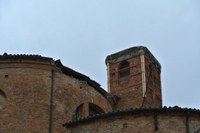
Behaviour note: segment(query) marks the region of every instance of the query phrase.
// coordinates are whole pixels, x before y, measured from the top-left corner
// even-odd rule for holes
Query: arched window
[[[82,103],[84,104],[80,104],[73,113],[72,120],[75,121],[81,118],[86,117],[88,116],[83,116],[88,113],[88,115],[91,115],[89,116],[94,115],[104,113],[103,109],[101,109],[98,105],[91,103]],[[88,112],[85,112],[86,111]]]
[[[104,113],[104,111],[98,106],[92,103],[89,103],[89,115],[94,115]]]
[[[73,118],[71,119],[75,120],[79,119],[84,116],[83,115],[82,112],[83,114],[83,104],[82,104],[80,105],[76,108],[75,112],[73,112]]]
[[[124,77],[130,75],[130,73],[129,62],[127,61],[122,61],[119,65],[119,69],[118,67],[119,71],[119,78]]]
[[[0,110],[4,108],[3,107],[5,106],[6,99],[6,96],[4,92],[0,90]]]

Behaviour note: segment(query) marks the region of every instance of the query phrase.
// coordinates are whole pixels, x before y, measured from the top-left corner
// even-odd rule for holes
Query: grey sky
[[[200,1],[198,0],[117,0],[0,0],[0,54],[6,52],[10,54],[38,54],[62,60],[63,64],[86,75],[100,83],[103,88],[107,89],[106,80],[106,67],[104,61],[107,55],[131,47],[139,45],[144,45],[152,52],[162,65],[162,81],[163,105],[170,106],[178,105],[182,107],[191,107],[200,108],[200,100],[199,96],[200,90],[200,25]]]

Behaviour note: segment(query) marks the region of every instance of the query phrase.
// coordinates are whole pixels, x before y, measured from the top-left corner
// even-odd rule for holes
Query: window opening
[[[130,71],[129,62],[127,61],[122,61],[119,65],[119,78],[124,77],[130,75]]]
[[[0,90],[0,110],[4,108],[6,100],[6,96],[4,92]]]
[[[104,111],[98,106],[92,103],[89,103],[89,115],[94,115],[104,113]]]
[[[83,108],[83,104],[79,105],[73,114],[73,118],[71,119],[75,120],[80,119],[82,116]]]

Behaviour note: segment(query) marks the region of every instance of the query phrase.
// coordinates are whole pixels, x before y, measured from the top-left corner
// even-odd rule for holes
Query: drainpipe
[[[54,70],[52,70],[51,73],[51,83],[50,98],[50,106],[49,121],[49,133],[52,133],[52,129],[53,119],[53,104],[54,98],[53,100],[54,96]]]
[[[185,122],[186,120],[185,124],[186,128],[186,133],[190,133],[189,126],[189,111],[187,111],[185,115],[186,115],[186,119]]]

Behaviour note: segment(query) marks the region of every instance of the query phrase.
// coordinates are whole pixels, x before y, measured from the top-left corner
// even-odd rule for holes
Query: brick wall
[[[62,127],[63,124],[68,121],[71,121],[73,117],[73,114],[79,105],[83,104],[84,106],[84,111],[86,112],[82,112],[83,116],[84,117],[88,117],[89,113],[88,106],[89,103],[93,103],[97,105],[106,112],[112,111],[111,105],[110,104],[106,99],[105,97],[104,97],[93,88],[87,84],[87,82],[65,75],[61,73],[56,73],[55,78],[55,88],[54,93],[55,91],[54,104],[54,119],[53,126],[54,132],[59,131],[59,132],[64,132],[65,128]]]
[[[160,73],[161,73],[160,69],[156,64],[154,60],[147,54],[145,56],[145,70],[146,86],[146,91],[143,104],[142,106],[145,108],[151,107],[152,108],[158,108],[162,107],[162,99],[161,86],[161,82]]]
[[[26,64],[27,68],[15,64],[15,69],[9,64],[5,64],[1,65],[0,74],[0,83],[1,89],[6,95],[6,99],[5,108],[0,111],[0,132],[5,133],[17,133],[22,132],[20,133],[35,132],[48,132],[49,118],[49,100],[51,77],[50,79],[51,74],[50,71],[43,70],[30,68]],[[35,66],[30,65],[31,68]]]
[[[106,99],[103,95],[98,92],[85,81],[77,79],[62,73],[59,68],[56,67],[53,62],[44,61],[24,60],[10,60],[0,60],[0,91],[6,95],[6,99],[3,107],[0,111],[0,133],[28,133],[26,132],[48,133],[49,131],[50,107],[51,89],[53,89],[53,95],[52,128],[53,133],[60,133],[65,131],[65,128],[61,125],[66,122],[72,120],[73,113],[80,104],[84,104],[93,103],[97,105],[101,108],[106,112],[112,110],[110,103]],[[52,77],[52,70],[54,70],[54,73]],[[85,118],[88,114],[86,111],[85,116]],[[85,110],[88,111],[87,107]]]
[[[114,110],[121,110],[129,108],[147,108],[149,107],[154,108],[158,108],[162,107],[161,85],[160,74],[160,65],[158,62],[148,50],[147,48],[143,47],[132,47],[134,48],[127,49],[109,56],[108,56],[106,60],[108,69],[108,76],[109,92],[119,97],[119,98],[118,102],[114,108]],[[125,75],[127,76],[120,77],[120,72],[126,70],[128,70],[129,74]],[[125,67],[121,69],[120,66],[123,62],[127,62],[129,67]]]
[[[153,113],[149,113],[145,112],[141,114],[129,114],[118,116],[113,115],[113,116],[98,119],[80,123],[81,124],[76,124],[68,127],[66,133],[118,133],[168,133],[186,133],[190,132],[193,133],[199,131],[200,131],[200,116],[192,113],[190,114],[188,122],[188,131],[186,125],[186,118],[185,113],[175,112],[157,113],[157,117],[155,122],[155,117]]]
[[[129,62],[130,66],[130,75],[125,77],[119,78],[119,72],[118,70],[120,62],[113,63],[109,64],[110,76],[110,93],[115,95],[119,97],[119,100],[117,104],[114,109],[115,110],[119,110],[129,108],[140,108],[142,105],[143,98],[142,89],[142,80],[141,61],[140,56],[137,56],[137,57],[126,60]]]

